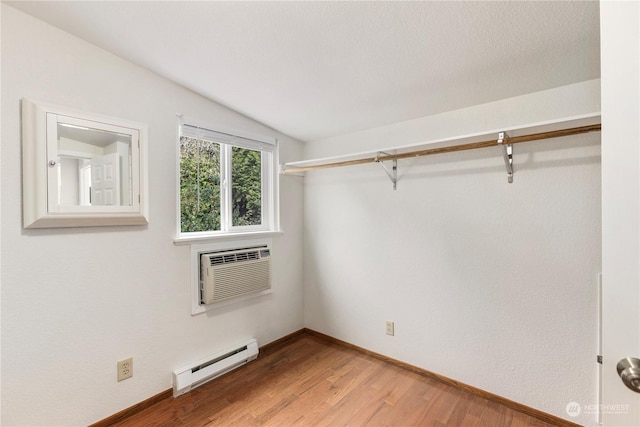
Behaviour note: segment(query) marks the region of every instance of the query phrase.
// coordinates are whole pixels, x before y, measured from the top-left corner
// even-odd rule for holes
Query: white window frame
[[[221,240],[235,240],[249,236],[262,237],[277,235],[281,234],[279,221],[278,176],[278,144],[275,138],[254,134],[179,116],[176,149],[176,234],[174,243],[179,245]],[[182,136],[212,141],[220,144],[221,206],[221,230],[196,232],[181,232],[180,173],[180,140]],[[262,214],[261,212],[262,225],[234,226],[231,223],[231,195],[232,191],[231,174],[231,151],[233,146],[261,151]]]

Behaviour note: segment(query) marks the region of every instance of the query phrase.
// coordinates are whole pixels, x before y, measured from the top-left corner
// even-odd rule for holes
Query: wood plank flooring
[[[551,425],[483,398],[439,382],[379,359],[308,334],[301,334],[280,345],[274,346],[261,353],[257,360],[247,365],[175,399],[166,399],[114,425],[118,426],[207,427],[220,426],[488,426],[543,427]]]

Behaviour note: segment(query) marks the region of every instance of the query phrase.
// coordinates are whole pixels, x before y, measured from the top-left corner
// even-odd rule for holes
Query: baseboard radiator
[[[259,352],[257,341],[254,339],[250,339],[243,345],[217,353],[186,367],[173,371],[173,396],[177,397],[188,392],[194,388],[199,386],[236,368],[256,359]]]

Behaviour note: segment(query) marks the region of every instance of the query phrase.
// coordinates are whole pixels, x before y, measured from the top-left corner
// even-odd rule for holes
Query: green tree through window
[[[180,137],[180,184],[181,232],[215,231],[220,230],[221,219],[220,178],[220,145],[213,142],[184,137]]]
[[[237,147],[232,147],[232,225],[236,226],[257,225],[261,224],[262,204],[261,171],[261,154],[259,151]]]
[[[263,202],[262,151],[232,146],[223,146],[219,143],[182,136],[180,140],[180,231],[184,233],[193,232],[219,231],[225,229],[222,223],[224,217],[223,210],[231,221],[231,226],[261,226],[263,219]],[[225,209],[226,205],[223,184],[225,180],[223,168],[225,155],[231,156],[230,185],[230,205]]]

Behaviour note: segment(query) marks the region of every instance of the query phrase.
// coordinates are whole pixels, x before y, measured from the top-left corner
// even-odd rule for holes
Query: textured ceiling
[[[6,3],[174,81],[198,93],[301,140],[311,141],[599,77],[599,2],[562,1],[558,2],[265,2],[121,2],[23,1]]]

